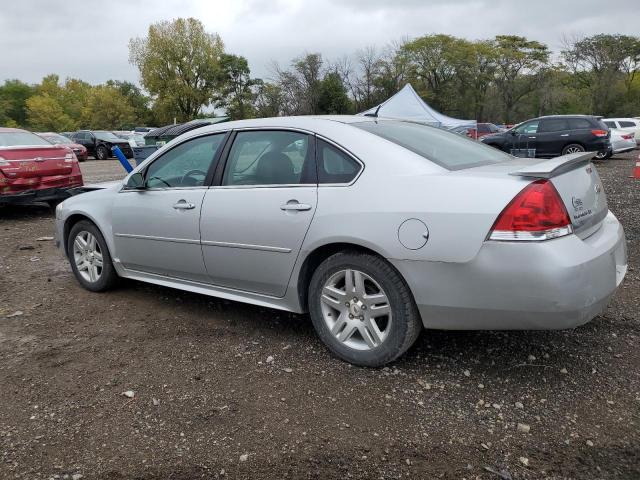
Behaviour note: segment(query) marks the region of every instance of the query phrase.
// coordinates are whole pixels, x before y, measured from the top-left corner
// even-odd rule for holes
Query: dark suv
[[[105,131],[96,131],[82,130],[72,134],[72,139],[77,143],[82,145],[87,148],[89,154],[100,160],[105,160],[113,156],[112,151],[112,146],[118,146],[126,158],[133,158],[133,152],[128,141],[116,136],[111,132]]]
[[[516,156],[523,157],[551,157],[585,151],[595,151],[607,156],[611,149],[609,128],[598,117],[583,115],[556,115],[536,118],[524,122],[505,132],[489,135],[482,138],[482,142]]]

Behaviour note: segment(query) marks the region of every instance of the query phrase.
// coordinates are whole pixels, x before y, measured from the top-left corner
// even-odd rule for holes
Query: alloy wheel
[[[582,148],[578,147],[569,147],[566,151],[567,154],[582,152],[584,151]]]
[[[73,255],[75,264],[79,274],[88,282],[95,283],[100,279],[103,269],[103,256],[98,242],[94,235],[86,231],[81,231],[76,235],[73,246]]]
[[[391,330],[392,315],[390,302],[382,287],[370,276],[365,273],[355,269],[345,269],[335,273],[324,284],[321,294],[321,307],[324,320],[330,332],[340,343],[357,350],[370,350],[379,346],[385,341]]]

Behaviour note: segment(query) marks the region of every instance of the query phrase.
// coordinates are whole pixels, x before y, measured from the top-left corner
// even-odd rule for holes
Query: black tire
[[[99,160],[107,160],[109,157],[109,152],[106,146],[102,145],[99,145],[96,149],[96,158]]]
[[[119,278],[114,268],[108,248],[103,236],[97,227],[89,221],[83,220],[78,222],[72,227],[67,240],[67,251],[70,265],[75,276],[79,283],[86,289],[95,292],[102,292],[113,288],[117,283]],[[78,234],[83,232],[87,232],[94,236],[96,240],[102,255],[102,270],[98,279],[94,282],[90,282],[83,277],[79,271],[74,258],[74,243]]]
[[[422,328],[422,324],[418,310],[407,284],[398,272],[385,260],[374,255],[355,251],[345,251],[333,255],[322,262],[315,271],[310,282],[308,304],[311,318],[316,331],[321,339],[336,356],[355,365],[370,367],[380,367],[398,358],[410,348],[417,339]],[[388,335],[381,344],[368,350],[358,350],[344,344],[334,337],[325,321],[321,303],[322,288],[332,276],[344,269],[356,269],[371,277],[381,286],[388,298],[393,319],[390,324]]]
[[[598,152],[596,156],[595,155],[595,159],[600,160],[605,160],[611,158],[613,154],[612,153],[610,150],[609,151],[603,152]]]
[[[565,154],[572,153],[583,152],[586,150],[585,149],[582,145],[574,143],[575,144],[570,144],[565,146],[562,151],[562,155],[567,155]],[[577,150],[572,152],[571,150],[575,150],[573,149]]]

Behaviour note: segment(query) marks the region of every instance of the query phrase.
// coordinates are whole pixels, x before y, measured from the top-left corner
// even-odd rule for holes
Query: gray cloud
[[[254,75],[268,78],[271,61],[286,65],[294,57],[306,51],[323,53],[329,59],[352,53],[368,45],[384,46],[392,41],[432,33],[446,33],[471,39],[488,38],[498,34],[514,33],[545,42],[554,50],[559,50],[563,36],[615,33],[637,34],[640,17],[637,0],[578,0],[566,2],[543,0],[528,4],[506,0],[394,0],[326,0],[318,1],[284,0],[151,1],[113,0],[109,2],[93,0],[23,0],[3,5],[0,14],[0,56],[3,66],[0,79],[17,78],[30,82],[37,82],[48,73],[81,78],[92,83],[99,83],[111,78],[138,81],[137,71],[128,62],[128,43],[130,38],[145,35],[149,23],[178,17],[193,16],[202,20],[208,30],[221,34],[229,52],[247,56]]]

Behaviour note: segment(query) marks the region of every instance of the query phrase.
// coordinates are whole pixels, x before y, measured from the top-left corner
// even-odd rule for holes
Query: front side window
[[[514,129],[515,132],[521,134],[534,134],[538,132],[539,121],[535,120],[537,121],[526,122],[519,126]]]
[[[148,188],[165,188],[196,187],[203,186],[208,172],[212,167],[218,151],[222,145],[226,134],[217,134],[191,139],[173,148],[152,162],[146,170],[145,180]]]
[[[302,132],[275,131],[242,131],[237,134],[229,153],[222,184],[226,186],[253,185],[281,185],[315,183],[315,176],[313,170],[313,157],[310,147],[309,136]]]
[[[377,120],[375,121],[353,123],[349,125],[359,128],[405,148],[448,170],[456,170],[491,164],[511,159],[512,157],[494,148],[464,137],[438,128],[416,123],[390,120]]]
[[[342,151],[327,142],[319,139],[317,145],[318,183],[330,184],[349,183],[356,177],[361,168],[359,163]]]

